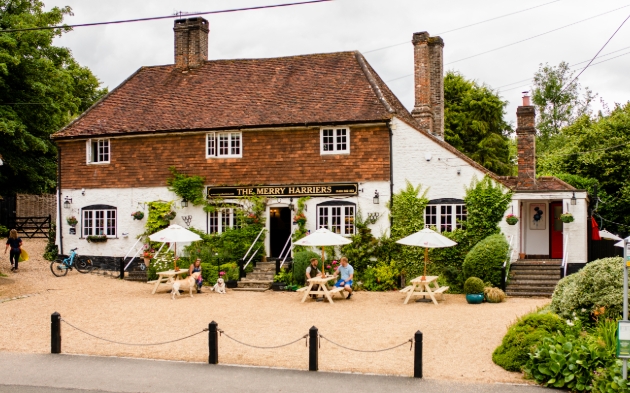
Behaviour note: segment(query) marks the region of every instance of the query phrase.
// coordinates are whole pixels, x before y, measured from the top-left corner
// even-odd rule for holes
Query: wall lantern
[[[66,196],[63,204],[66,209],[70,208],[70,206],[72,203],[72,198]]]
[[[375,193],[373,199],[373,203],[375,204],[379,204],[379,195],[378,190],[375,190]]]
[[[291,211],[294,211],[295,207],[293,203],[293,198],[290,198],[290,202],[288,206]]]
[[[186,198],[183,198],[181,202],[181,205],[183,208],[188,207],[188,202]]]
[[[576,205],[577,201],[576,198],[575,193],[574,191],[571,199],[571,205]]]

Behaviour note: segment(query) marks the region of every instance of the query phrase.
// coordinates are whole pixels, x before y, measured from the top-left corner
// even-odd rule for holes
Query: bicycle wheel
[[[75,266],[78,272],[82,273],[84,274],[89,272],[92,270],[93,266],[91,259],[87,257],[80,256],[75,259]]]
[[[58,277],[64,276],[66,275],[68,270],[66,265],[61,260],[58,260],[51,262],[50,268],[53,274]]]

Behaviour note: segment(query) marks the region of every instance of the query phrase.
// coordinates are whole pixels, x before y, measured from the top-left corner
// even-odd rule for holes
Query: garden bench
[[[437,281],[439,276],[427,276],[425,277],[418,277],[412,280],[410,285],[400,290],[401,293],[408,293],[403,304],[407,304],[412,296],[429,296],[433,303],[437,305],[438,303],[435,297],[435,294],[441,294],[441,300],[444,300],[444,292],[450,288],[446,286],[440,287]]]

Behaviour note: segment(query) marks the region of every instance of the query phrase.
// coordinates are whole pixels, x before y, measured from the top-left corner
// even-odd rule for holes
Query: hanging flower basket
[[[70,226],[74,227],[78,224],[78,220],[77,219],[75,216],[69,216],[71,217],[67,217],[66,221]]]
[[[515,225],[518,223],[519,219],[518,217],[512,214],[509,214],[506,218],[506,222],[510,225]]]
[[[94,242],[92,243],[99,242],[106,242],[107,240],[107,236],[105,235],[90,235],[86,238],[88,242]]]
[[[560,217],[560,219],[562,222],[567,224],[573,222],[574,220],[574,216],[570,213],[563,213]]]
[[[173,220],[176,216],[176,212],[174,211],[170,211],[170,212],[163,215],[163,219],[169,221]]]
[[[131,214],[133,216],[134,220],[142,220],[144,217],[144,213],[141,211],[137,211]]]
[[[303,213],[299,213],[295,215],[293,220],[294,222],[295,223],[301,226],[305,224],[307,220],[306,219],[305,215]]]

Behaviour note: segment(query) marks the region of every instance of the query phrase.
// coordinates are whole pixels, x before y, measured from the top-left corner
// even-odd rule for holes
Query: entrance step
[[[520,259],[510,265],[510,277],[509,282],[506,288],[506,294],[509,296],[517,296],[530,297],[534,296],[551,297],[557,284],[561,277],[561,265],[562,261],[558,259]]]
[[[234,291],[238,291],[255,292],[264,292],[268,290],[268,288],[256,288],[244,287],[242,288],[239,287],[231,289]]]

